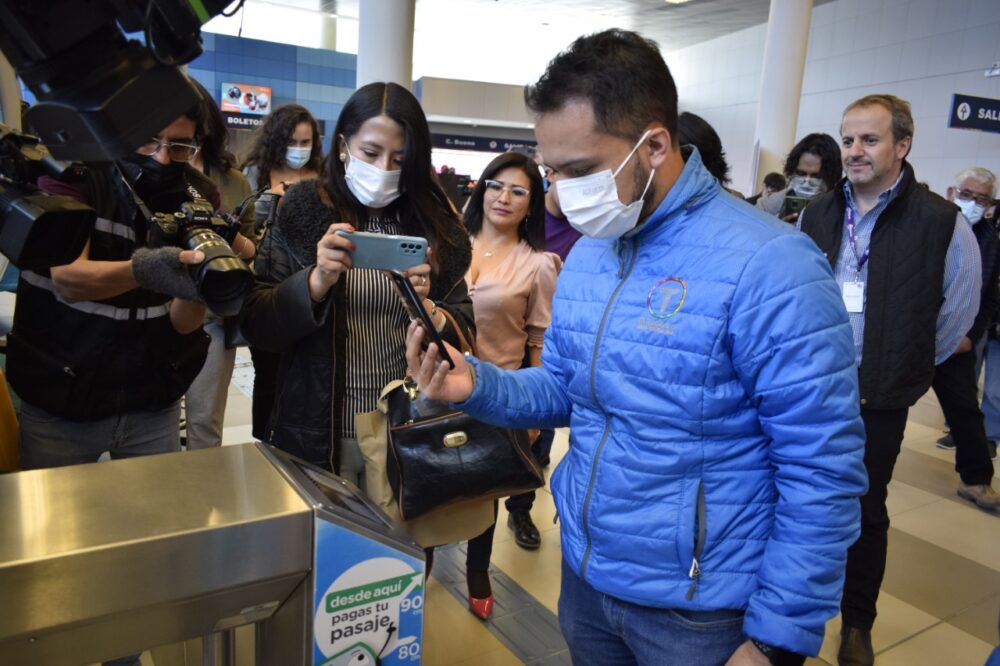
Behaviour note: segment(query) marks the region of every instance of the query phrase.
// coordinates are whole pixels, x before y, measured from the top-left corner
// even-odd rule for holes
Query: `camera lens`
[[[254,282],[252,274],[246,264],[234,254],[228,243],[212,230],[202,227],[195,227],[185,234],[182,245],[187,249],[203,251],[206,260],[191,269],[196,288],[210,310],[219,316],[232,316],[239,312],[246,296],[252,288]]]

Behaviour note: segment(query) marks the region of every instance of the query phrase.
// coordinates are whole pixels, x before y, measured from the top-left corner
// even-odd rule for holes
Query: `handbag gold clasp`
[[[419,392],[417,384],[411,377],[408,376],[403,379],[403,387],[408,396],[411,401],[416,401],[419,396]]]
[[[443,441],[445,447],[452,448],[464,445],[468,442],[467,434],[463,431],[458,431],[449,433],[444,436]]]

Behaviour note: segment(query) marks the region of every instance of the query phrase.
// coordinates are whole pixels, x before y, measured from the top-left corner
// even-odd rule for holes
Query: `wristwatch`
[[[769,661],[774,666],[802,666],[805,661],[805,656],[784,649],[780,647],[768,644],[753,638],[750,638],[752,643]]]

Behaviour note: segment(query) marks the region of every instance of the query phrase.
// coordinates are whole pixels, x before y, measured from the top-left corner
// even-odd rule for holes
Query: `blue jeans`
[[[94,462],[105,452],[110,452],[111,458],[117,459],[180,451],[180,405],[179,401],[164,409],[146,412],[129,412],[95,421],[82,422],[66,420],[27,403],[22,403],[20,416],[19,447],[22,468],[27,470],[57,467]]]
[[[563,560],[561,590],[558,606],[558,617],[574,666],[656,666],[723,665],[746,639],[743,633],[744,612],[740,610],[695,611],[646,607],[623,601],[601,593],[582,580]]]
[[[984,351],[984,362],[985,368],[984,385],[982,401],[982,409],[985,421],[985,427],[987,438],[995,441],[1000,440],[1000,341],[994,340],[989,340]]]

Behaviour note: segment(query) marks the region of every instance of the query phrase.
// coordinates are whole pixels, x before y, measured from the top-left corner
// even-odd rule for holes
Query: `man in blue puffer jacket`
[[[448,400],[483,420],[515,427],[571,427],[569,451],[550,479],[561,523],[563,576],[558,615],[575,664],[797,664],[820,650],[825,622],[838,612],[847,550],[859,534],[859,495],[864,494],[863,439],[851,327],[829,264],[808,238],[724,192],[703,166],[696,150],[678,146],[676,88],[656,45],[633,33],[613,30],[581,38],[552,61],[543,77],[526,91],[527,104],[536,114],[536,134],[561,206],[570,223],[585,235],[569,255],[558,285],[541,367],[509,372],[452,351],[457,366],[450,372],[434,353],[420,354],[421,330],[411,326],[407,355],[412,373],[428,396]]]

